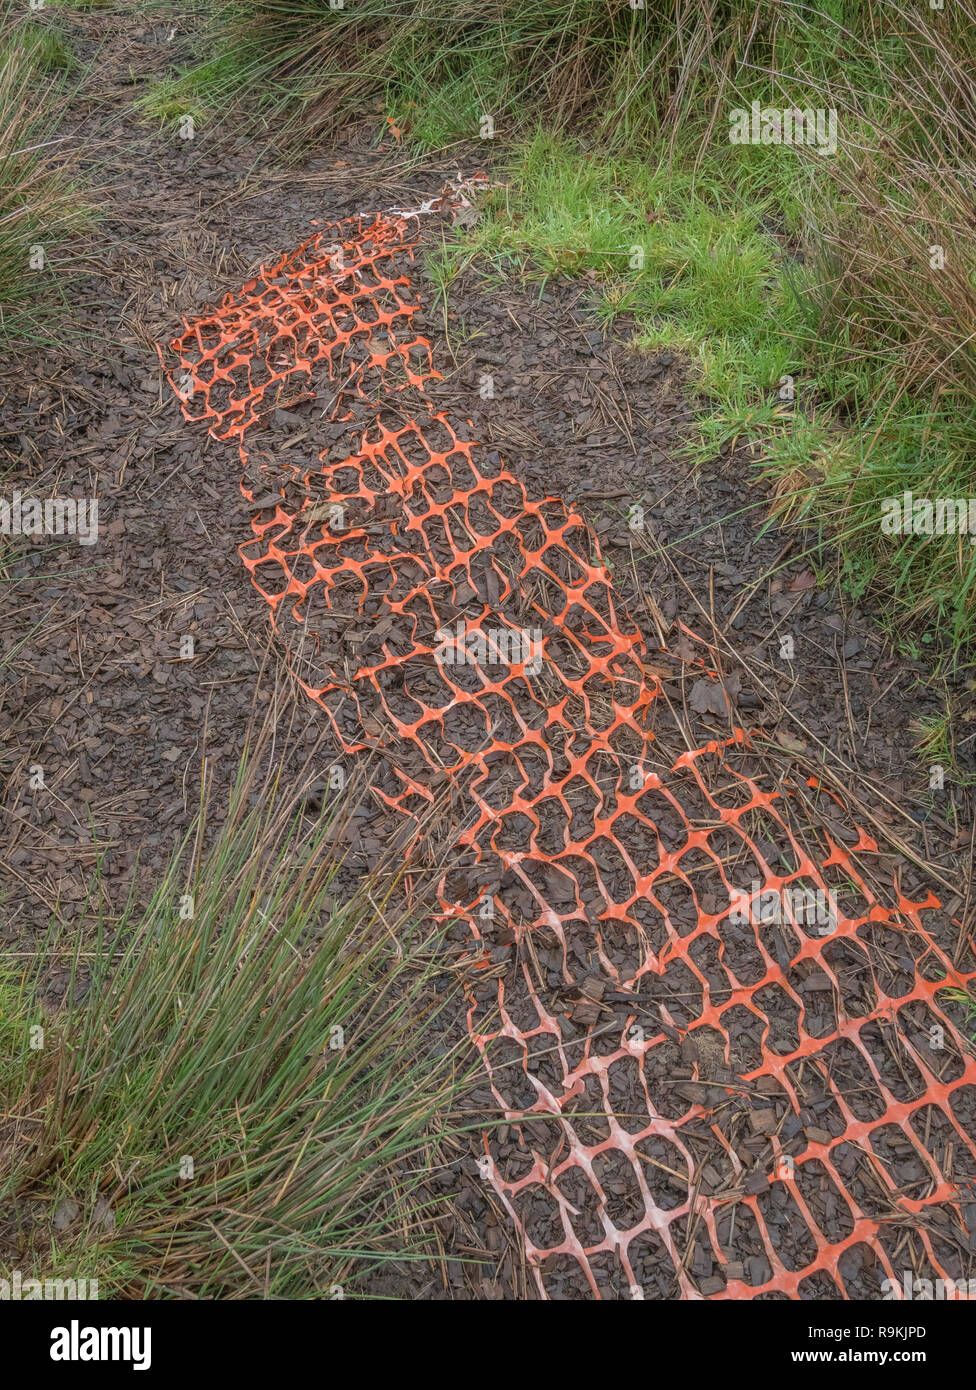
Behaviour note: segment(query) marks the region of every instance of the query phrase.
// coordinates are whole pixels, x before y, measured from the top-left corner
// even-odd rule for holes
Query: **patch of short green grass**
[[[600,286],[604,321],[625,315],[634,322],[637,350],[670,349],[684,354],[701,406],[697,430],[686,451],[692,464],[745,445],[771,487],[776,513],[811,530],[817,550],[834,546],[845,581],[857,595],[872,589],[885,595],[890,629],[900,634],[908,623],[931,650],[958,650],[973,640],[976,548],[960,536],[885,535],[881,529],[883,499],[911,491],[920,496],[964,496],[972,491],[976,412],[899,388],[890,372],[890,352],[843,354],[838,338],[811,324],[809,296],[815,274],[798,255],[802,242],[784,233],[781,149],[763,188],[753,161],[745,172],[723,157],[645,160],[586,150],[572,140],[541,132],[516,151],[505,188],[494,191],[480,223],[445,248],[439,273],[446,287],[461,266],[474,264],[490,275],[517,274],[538,280],[586,274]],[[794,161],[796,180],[807,177]]]
[[[51,24],[30,20],[15,30],[13,37],[0,46],[0,63],[5,60],[8,50],[22,48],[29,63],[37,73],[45,75],[68,72],[75,67],[77,61],[73,51],[62,33]]]
[[[187,73],[159,79],[151,83],[146,91],[135,101],[135,109],[146,118],[170,125],[177,123],[184,116],[191,116],[195,125],[202,125],[213,118],[215,106],[210,97],[212,88],[219,87],[226,81],[233,83],[235,68],[233,59],[222,57],[213,59]]]

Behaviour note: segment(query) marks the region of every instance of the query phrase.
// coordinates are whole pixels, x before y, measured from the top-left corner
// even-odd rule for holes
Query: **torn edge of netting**
[[[419,308],[406,271],[418,243],[420,216],[462,208],[487,180],[459,180],[415,210],[363,215],[327,226],[191,323],[167,346],[177,363],[166,371],[185,416],[240,451],[247,503],[262,502],[254,476],[274,464],[274,493],[256,511],[240,554],[278,632],[291,640],[296,678],[326,713],[344,752],[382,746],[391,772],[376,795],[407,820],[417,820],[446,778],[455,783],[466,813],[439,895],[444,916],[468,924],[469,1030],[500,1113],[523,1137],[513,1160],[486,1129],[481,1169],[518,1231],[540,1296],[548,1297],[547,1278],[575,1267],[595,1298],[660,1293],[680,1297],[849,1296],[840,1265],[853,1249],[866,1247],[880,1277],[901,1288],[895,1250],[908,1222],[938,1277],[959,1273],[958,1214],[976,1178],[976,1148],[953,1103],[976,1085],[976,1059],[939,996],[949,987],[966,991],[976,972],[958,970],[925,924],[940,902],[879,890],[864,862],[879,846],[857,827],[845,847],[825,811],[814,852],[797,829],[788,785],[767,786],[741,768],[750,743],[744,730],[668,760],[649,728],[662,685],[639,629],[615,595],[596,540],[580,515],[556,497],[537,498],[460,421],[429,403],[423,389],[438,380],[429,340],[410,325]],[[248,447],[273,412],[324,394],[323,417],[352,424],[356,446],[293,465]],[[329,627],[353,603],[364,622],[358,669],[348,670],[330,648]],[[855,1002],[845,994],[841,945],[870,970],[872,998]],[[774,1046],[768,1000],[775,991],[793,1009],[793,1037]],[[733,1072],[730,1059],[753,1019],[763,1034],[756,1064]],[[831,903],[829,935],[795,909],[811,897]],[[680,974],[687,997],[645,999],[644,988]],[[776,933],[753,907],[765,898],[789,904]],[[622,1117],[616,1098],[622,1073],[642,1111]],[[902,993],[886,990],[892,949],[907,984]],[[811,971],[834,1026],[817,1028]],[[680,1041],[693,1043],[685,1083],[674,1078]],[[854,1091],[841,1084],[838,1047],[859,1073]],[[570,1006],[582,939],[590,973]],[[909,1157],[913,1180],[897,1182],[894,1154]],[[634,999],[624,1022],[606,1005]],[[840,800],[808,783],[840,815]],[[879,1060],[879,1029],[893,1052]]]

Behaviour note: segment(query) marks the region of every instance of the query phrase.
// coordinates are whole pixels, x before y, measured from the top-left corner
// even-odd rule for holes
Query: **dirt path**
[[[285,758],[349,756],[371,740],[384,748],[387,817],[371,816],[353,849],[366,868],[415,808],[439,766],[453,768],[464,855],[441,896],[459,918],[446,966],[469,984],[472,1034],[490,1069],[470,1100],[486,1114],[486,1137],[430,1182],[453,1202],[442,1271],[376,1286],[413,1297],[841,1296],[874,1297],[892,1272],[972,1275],[966,1184],[976,1179],[974,1063],[964,1011],[936,995],[945,976],[975,970],[967,938],[953,921],[968,909],[971,809],[952,785],[932,799],[925,769],[905,760],[920,673],[886,651],[868,613],[852,610],[750,512],[717,524],[755,501],[745,465],[731,457],[690,479],[677,454],[694,418],[678,362],[636,354],[599,331],[587,282],[498,290],[469,270],[442,309],[424,269],[424,244],[442,235],[436,218],[425,224],[415,262],[403,237],[392,246],[398,305],[442,378],[408,381],[364,466],[362,404],[387,388],[361,375],[348,421],[282,393],[248,433],[242,504],[238,450],[180,418],[154,350],[327,222],[431,196],[458,164],[483,165],[481,148],[404,173],[402,155],[375,149],[369,126],[298,172],[283,172],[229,132],[201,132],[192,142],[136,124],[129,105],[146,77],[173,62],[170,26],[78,15],[66,21],[97,57],[70,119],[101,152],[102,220],[89,242],[79,338],[6,374],[6,418],[22,449],[15,481],[25,492],[99,496],[99,545],[35,548],[11,590],[5,675],[8,941],[27,941],[52,913],[80,919],[98,844],[104,893],[117,911],[139,860],[140,892],[148,891],[194,811],[204,750],[219,784],[236,766],[252,710],[272,698],[259,676],[269,650],[267,562],[285,519],[344,494],[366,549],[321,530],[311,573],[294,570],[321,639],[313,651],[279,620],[273,662],[284,652],[320,702],[295,700]],[[409,674],[417,643],[456,621],[485,626],[542,631],[549,644],[542,672],[493,674],[495,704],[472,686],[457,718],[417,715],[444,706],[431,670]],[[411,495],[396,486],[405,416],[425,424],[445,412],[438,448],[411,460],[430,506],[461,505],[470,540],[413,525],[418,545],[396,553]],[[758,887],[822,894],[839,904],[830,933],[794,920],[735,921]],[[334,381],[335,315],[308,337],[323,346],[314,395]],[[614,582],[605,584],[588,535],[544,497],[575,505],[600,541]],[[451,545],[474,546],[446,599],[429,582],[452,570]],[[375,598],[371,627],[348,621],[349,603]],[[278,369],[259,330],[249,348],[256,365]],[[582,572],[588,618],[564,601]],[[385,651],[391,681],[359,679]],[[47,787],[31,791],[29,769],[41,765]]]

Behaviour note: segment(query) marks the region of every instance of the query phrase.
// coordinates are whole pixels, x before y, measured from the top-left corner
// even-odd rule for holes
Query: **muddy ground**
[[[84,144],[87,179],[98,186],[98,221],[72,249],[81,266],[70,289],[73,325],[60,342],[7,362],[0,372],[7,491],[99,497],[99,544],[37,542],[12,564],[3,592],[0,685],[4,825],[2,937],[10,949],[26,949],[54,914],[69,926],[85,919],[96,857],[107,911],[117,914],[132,884],[147,897],[197,808],[203,756],[213,778],[215,807],[271,697],[282,654],[270,637],[266,610],[236,552],[248,528],[235,455],[183,420],[163,380],[155,345],[323,223],[368,210],[415,205],[458,171],[490,170],[504,154],[480,144],[420,163],[386,145],[379,112],[295,168],[227,125],[199,128],[192,141],[139,119],[132,101],[187,50],[173,23],[60,11],[57,21],[88,68],[64,127]],[[412,276],[442,381],[429,389],[537,495],[554,494],[577,506],[599,536],[615,585],[650,645],[688,659],[667,672],[663,693],[693,748],[741,723],[797,775],[819,774],[888,845],[888,862],[909,897],[933,882],[950,918],[968,911],[974,808],[960,786],[930,792],[928,767],[913,752],[913,720],[942,708],[928,670],[891,650],[871,609],[818,580],[800,537],[771,526],[750,461],[733,453],[691,473],[680,452],[694,428],[695,404],[684,363],[667,353],[634,352],[625,321],[603,332],[595,313],[599,292],[586,280],[498,286],[474,266],[453,283],[447,305],[439,304],[421,254]],[[431,1177],[431,1192],[450,1198],[442,1261],[378,1277],[374,1292],[412,1298],[536,1296],[507,1217],[479,1177],[476,1143]],[[294,768],[332,756],[323,714],[293,689],[288,737],[276,751]],[[763,1253],[743,1222],[735,1245],[741,1272],[716,1271],[698,1250],[687,1265],[706,1295],[731,1278],[764,1283]],[[353,840],[349,873],[374,863],[395,824],[369,815]],[[646,1297],[675,1297],[666,1262],[648,1239]],[[693,1088],[705,1074],[678,1044],[658,1061]],[[546,1283],[551,1297],[590,1297],[570,1266]],[[287,451],[297,427],[287,416],[275,419],[266,444]],[[520,1214],[537,1244],[550,1244],[543,1205]],[[717,667],[731,707],[692,668],[701,657]],[[501,1137],[498,1161],[517,1167],[526,1136]],[[829,1107],[819,1095],[804,1123],[830,1131]],[[490,1110],[491,1094],[475,1086],[470,1111]],[[750,1066],[748,1027],[732,1069]],[[821,1189],[823,1228],[840,1217]],[[774,1206],[769,1220],[790,1231],[790,1213]],[[423,235],[433,245],[449,229],[431,222]],[[605,1297],[628,1296],[608,1272]],[[769,1008],[789,1037],[789,1009]],[[194,659],[180,659],[185,637],[194,637]],[[835,1297],[827,1283],[803,1296]],[[40,766],[45,788],[29,785]]]

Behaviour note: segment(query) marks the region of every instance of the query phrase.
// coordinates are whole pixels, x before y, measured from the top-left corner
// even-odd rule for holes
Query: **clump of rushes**
[[[49,337],[45,320],[58,309],[62,286],[56,275],[58,245],[82,214],[69,182],[70,148],[55,135],[62,97],[61,75],[72,67],[73,59],[56,32],[7,0],[0,7],[0,168],[0,343]]]
[[[334,9],[327,0],[236,0],[215,5],[204,51],[214,55],[185,75],[181,94],[221,109],[243,98],[270,113],[297,112],[295,130],[307,141],[384,100],[401,129],[428,144],[480,136],[483,117],[489,115],[500,134],[510,134],[543,111],[557,126],[579,116],[592,122],[596,130],[633,140],[673,123],[695,108],[702,74],[715,94],[723,88],[736,53],[750,46],[768,53],[781,16],[757,0],[672,0],[639,8],[595,0],[461,0],[445,8],[438,0],[359,0]]]
[[[449,1104],[456,1088],[456,1057],[443,1043],[439,997],[431,986],[437,932],[392,909],[398,873],[383,869],[346,895],[339,887],[340,843],[353,808],[347,787],[341,805],[308,819],[274,777],[258,786],[250,759],[241,764],[224,824],[211,835],[202,809],[193,835],[173,859],[146,909],[129,906],[112,929],[101,919],[90,937],[54,933],[28,971],[7,960],[1,979],[0,1210],[16,1213],[10,1265],[39,1277],[97,1278],[100,1297],[296,1298],[355,1297],[371,1269],[389,1256],[424,1258],[428,1205],[418,1192],[422,1163],[404,1164],[421,1149],[432,1117]],[[60,979],[62,999],[51,1011],[52,979]]]
[[[965,501],[976,494],[976,262],[972,240],[976,219],[976,12],[966,0],[940,13],[892,5],[884,29],[848,37],[853,72],[873,71],[877,91],[867,91],[840,70],[808,74],[817,103],[837,106],[843,139],[809,184],[802,240],[804,266],[794,279],[802,324],[794,334],[819,403],[827,412],[834,444],[842,426],[848,442],[828,458],[811,455],[798,477],[801,513],[840,543],[842,565],[856,594],[870,587],[887,598],[893,625],[918,652],[925,643],[963,665],[976,632],[976,549],[969,534],[888,534],[880,526],[883,504],[908,492],[920,498]],[[774,450],[772,471],[783,473]]]

